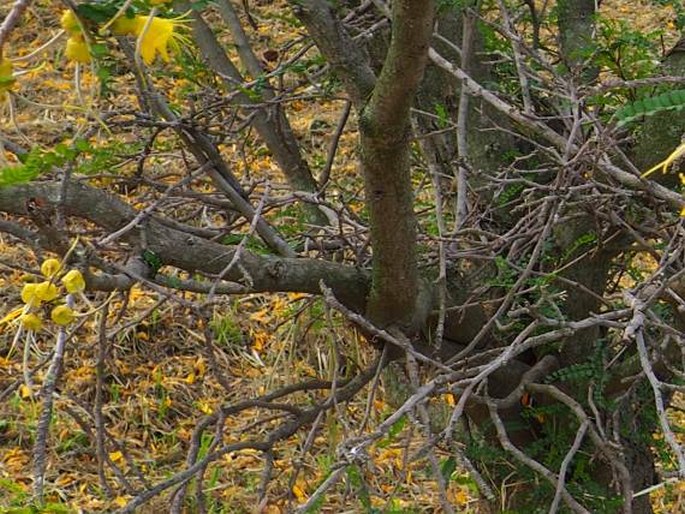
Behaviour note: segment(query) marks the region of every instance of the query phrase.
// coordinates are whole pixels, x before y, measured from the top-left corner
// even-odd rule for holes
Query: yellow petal
[[[71,61],[84,64],[91,62],[91,57],[88,46],[85,40],[81,36],[72,35],[67,41],[65,52],[65,56]]]
[[[0,326],[4,324],[12,321],[23,313],[24,307],[20,307],[11,311],[1,319],[0,320]]]
[[[114,463],[121,461],[123,458],[123,453],[120,451],[109,452],[109,457]]]
[[[56,285],[48,281],[44,281],[36,285],[35,294],[39,300],[49,302],[53,300],[57,297],[59,293]]]
[[[303,489],[299,486],[300,485],[294,484],[292,488],[292,491],[297,500],[301,502],[305,500],[306,499],[306,495]]]
[[[642,179],[650,175],[655,171],[661,169],[663,173],[667,173],[669,166],[684,155],[685,155],[685,143],[681,143],[667,158],[654,166],[642,174]]]
[[[136,32],[138,25],[136,18],[132,17],[130,18],[123,15],[115,19],[111,26],[112,34],[119,36],[131,35],[136,34]]]
[[[53,258],[49,258],[44,261],[41,265],[41,272],[45,277],[50,278],[57,274],[61,267],[60,260]]]
[[[37,284],[33,283],[26,283],[22,289],[21,296],[22,301],[26,304],[31,305],[40,305],[41,301],[37,294]]]
[[[128,502],[127,497],[123,496],[117,496],[113,501],[113,503],[119,507],[124,507],[126,506]]]
[[[21,319],[22,326],[28,330],[35,331],[39,331],[42,327],[42,322],[40,318],[36,314],[32,313],[28,313],[21,316],[20,321]]]
[[[51,318],[56,324],[61,325],[66,325],[74,321],[75,317],[74,311],[66,305],[61,305],[54,308],[51,313]]]
[[[81,292],[85,290],[85,281],[80,271],[75,269],[73,269],[64,275],[62,281],[68,293],[76,293]]]
[[[170,19],[166,18],[152,17],[148,24],[149,16],[136,16],[137,23],[136,32],[140,39],[140,52],[144,62],[148,64],[152,63],[158,54],[165,61],[169,61],[169,55],[168,51],[169,47],[177,48],[180,42],[184,42],[185,38],[177,33],[177,29],[185,23],[184,18],[182,17]]]
[[[168,60],[168,55],[166,52],[166,48],[173,33],[174,28],[172,20],[154,17],[148,22],[148,16],[138,16],[138,33],[141,37],[140,47],[142,59],[148,64],[152,63],[158,53]]]
[[[77,34],[81,32],[81,28],[79,23],[76,17],[71,9],[66,9],[68,10],[64,10],[60,20],[60,25],[67,33],[72,34]]]

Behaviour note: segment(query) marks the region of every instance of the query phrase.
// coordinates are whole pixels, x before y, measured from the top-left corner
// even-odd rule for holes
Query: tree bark
[[[369,63],[369,58],[365,51],[351,37],[335,14],[330,2],[323,0],[290,0],[293,11],[298,18],[306,27],[321,52],[334,70],[341,78],[350,97],[358,112],[360,112],[374,89],[376,77]]]
[[[239,254],[238,265],[233,266],[223,279],[234,282],[246,292],[287,291],[320,294],[320,281],[324,280],[341,302],[357,312],[364,311],[369,284],[368,273],[353,267],[317,259],[283,258],[276,256],[254,254],[243,248]],[[131,223],[140,213],[129,205],[106,191],[70,181],[65,188],[58,182],[34,182],[27,185],[0,188],[0,212],[23,216],[28,215],[27,206],[32,199],[42,202],[47,209],[63,208],[65,215],[85,219],[110,232],[114,232]],[[121,236],[121,240],[134,248],[140,248],[144,241],[145,248],[157,254],[163,263],[191,273],[199,272],[211,275],[220,275],[236,254],[236,247],[223,245],[194,235],[192,227],[187,227],[155,215],[151,215],[141,219],[139,223]],[[107,281],[103,279],[101,289],[114,289],[107,286]],[[37,240],[41,235],[35,234]]]
[[[405,328],[420,329],[424,320],[414,319],[419,291],[419,276],[416,257],[416,222],[413,210],[413,193],[410,170],[410,111],[426,65],[434,18],[434,3],[430,0],[399,0],[392,3],[392,38],[386,59],[370,100],[360,116],[361,154],[366,200],[370,215],[370,227],[373,250],[372,288],[367,312],[371,320],[383,326],[396,323]]]

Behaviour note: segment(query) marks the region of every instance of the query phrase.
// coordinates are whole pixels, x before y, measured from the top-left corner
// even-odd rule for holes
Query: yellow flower
[[[38,284],[32,283],[26,283],[22,289],[21,296],[22,301],[26,304],[31,305],[40,305],[41,301],[38,297],[36,289]]]
[[[87,43],[80,35],[72,35],[67,41],[65,56],[70,60],[79,63],[88,63],[91,61],[91,57]]]
[[[22,315],[20,319],[23,327],[29,330],[34,331],[39,331],[42,327],[42,322],[40,318],[36,314],[32,313]]]
[[[660,162],[642,174],[642,179],[650,175],[659,169],[661,169],[664,174],[668,172],[670,166],[682,158],[685,154],[685,143],[681,143],[666,159]]]
[[[51,313],[51,320],[58,325],[64,326],[74,321],[75,317],[74,311],[66,305],[61,305],[54,308]]]
[[[58,290],[55,284],[48,281],[45,281],[38,284],[36,284],[35,295],[38,299],[42,301],[49,302],[55,299],[58,295]]]
[[[153,17],[148,25],[149,16],[136,16],[137,25],[136,30],[136,34],[141,38],[140,45],[141,56],[146,64],[151,64],[155,59],[158,53],[165,62],[169,62],[169,56],[168,52],[169,48],[177,52],[181,43],[186,43],[188,40],[177,32],[178,28],[184,24],[183,17],[169,19],[165,18]]]
[[[81,28],[78,20],[71,9],[67,9],[63,11],[60,21],[60,26],[68,33],[72,35],[81,33]]]
[[[41,266],[41,272],[45,277],[50,278],[57,274],[61,267],[60,261],[54,258],[49,258],[44,261]]]
[[[74,293],[81,292],[85,290],[85,281],[80,271],[75,269],[65,274],[66,275],[62,278],[62,282],[69,293]]]
[[[56,286],[48,281],[45,281],[38,284],[30,283],[24,285],[21,294],[21,298],[27,305],[36,306],[40,305],[44,301],[48,302],[54,300],[58,295],[58,290]]]
[[[138,25],[138,21],[133,17],[128,17],[123,15],[113,20],[111,27],[112,33],[117,36],[135,35],[137,30]]]
[[[10,90],[14,84],[16,80],[13,76],[13,66],[11,62],[7,59],[0,59],[0,94]]]

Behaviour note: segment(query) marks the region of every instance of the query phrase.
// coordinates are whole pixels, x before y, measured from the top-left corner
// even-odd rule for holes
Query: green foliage
[[[467,0],[438,0],[437,5],[438,12],[440,13],[448,11],[461,11],[469,1]]]
[[[573,383],[572,382],[578,383],[587,381],[594,377],[595,371],[593,364],[589,362],[574,364],[551,373],[546,379],[546,383],[552,383],[556,381]]]
[[[510,59],[498,59],[492,66],[492,70],[493,80],[482,85],[493,91],[497,91],[511,99],[519,98],[520,94],[520,85],[513,57]],[[483,37],[485,50],[488,53],[507,56],[512,55],[512,51],[511,44],[492,26],[482,22],[478,22],[478,30]]]
[[[229,347],[234,347],[244,343],[244,337],[241,329],[231,314],[223,316],[215,316],[213,320],[210,323],[210,328],[212,329],[216,343],[223,346]]]
[[[31,495],[22,484],[7,478],[0,478],[0,512],[7,514],[70,514],[74,511],[68,506],[55,502],[48,502],[41,505],[33,502]]]
[[[132,151],[137,151],[140,147],[140,143],[125,143],[118,141],[102,147],[94,147],[87,141],[83,139],[77,139],[72,144],[59,143],[53,149],[45,150],[35,146],[26,154],[20,157],[21,164],[0,168],[0,188],[33,181],[56,168],[63,167],[68,164],[75,164],[73,171],[86,175],[108,171],[121,161],[123,156]]]
[[[685,89],[680,89],[666,92],[662,94],[637,100],[622,107],[615,112],[615,116],[618,121],[618,126],[622,126],[645,117],[660,113],[666,111],[681,111],[685,106]]]
[[[440,232],[437,213],[435,207],[434,200],[431,198],[424,197],[415,199],[416,210],[422,213],[420,222],[422,231],[431,236],[436,237],[440,237]],[[442,214],[444,223],[447,226],[454,221],[454,215],[450,210],[446,210]],[[430,247],[426,246],[426,250],[430,251]]]
[[[97,67],[95,73],[99,83],[100,87],[100,92],[103,96],[107,96],[113,93],[113,91],[111,88],[112,79],[114,75],[113,70],[113,64],[107,62],[97,61]]]
[[[597,235],[594,231],[590,231],[581,235],[575,240],[572,243],[569,247],[565,249],[562,259],[562,261],[565,261],[572,257],[576,256],[579,251],[583,251],[587,250],[596,243],[598,239]]]
[[[278,215],[279,230],[288,240],[292,241],[306,232],[308,223],[307,216],[301,205],[291,204],[279,210]]]
[[[443,460],[440,464],[440,470],[443,477],[446,482],[450,480],[454,472],[457,468],[457,460],[451,456]]]
[[[146,248],[142,253],[141,257],[150,269],[152,274],[155,275],[163,265],[162,261],[158,254]]]
[[[370,491],[365,479],[359,466],[355,465],[350,465],[347,469],[347,476],[349,483],[355,491],[358,499],[363,508],[359,511],[368,514],[379,514],[383,513],[390,514],[409,514],[414,511],[398,507],[394,501],[382,509],[372,506]]]
[[[196,93],[205,89],[210,85],[218,85],[216,77],[210,70],[199,54],[191,51],[189,47],[183,46],[181,52],[177,52],[175,62],[179,68],[165,68],[158,71],[169,77],[170,80],[185,79],[190,85],[179,86],[177,95],[181,97]]]
[[[404,428],[407,420],[406,416],[402,416],[401,418],[392,425],[388,431],[387,435],[381,440],[376,444],[380,448],[384,448],[388,446],[393,443]]]
[[[335,457],[328,454],[324,454],[317,456],[317,468],[323,471],[322,477],[317,487],[327,479],[330,475],[332,468],[335,463]],[[321,495],[305,512],[307,514],[314,514],[320,512],[325,500],[325,495]]]
[[[350,465],[347,469],[347,476],[350,484],[356,492],[358,498],[366,513],[370,513],[374,512],[372,505],[368,487],[360,470],[357,465]]]
[[[98,173],[109,172],[124,159],[133,154],[137,153],[144,145],[140,142],[125,143],[121,141],[112,140],[109,144],[103,146],[95,147],[91,146],[85,141],[80,145],[81,157],[76,165],[75,172],[86,175],[90,175]]]
[[[496,201],[498,207],[503,207],[507,205],[519,197],[525,187],[523,183],[515,183],[506,186],[496,197],[495,201]]]
[[[568,407],[559,403],[543,403],[539,404],[529,403],[522,409],[522,417],[530,427],[520,425],[522,429],[533,429],[537,435],[536,440],[525,448],[527,454],[542,463],[549,469],[558,470],[579,428],[578,420]],[[533,470],[513,459],[497,445],[492,445],[486,437],[474,434],[467,447],[467,455],[475,461],[482,462],[498,476],[516,475],[522,483],[536,484],[534,487],[522,487],[515,493],[520,496],[513,500],[519,505],[541,506],[548,505],[554,494],[554,487],[539,477]],[[596,467],[602,463],[593,458],[592,444],[587,437],[580,451],[576,453],[567,472],[566,481],[568,489],[590,512],[610,514],[620,511],[621,499],[596,481]],[[563,381],[566,386],[572,385],[580,391],[576,396],[579,402],[585,403],[587,398],[586,387],[593,386],[593,401],[601,409],[612,412],[616,407],[603,396],[604,388],[609,376],[603,368],[609,347],[601,340],[587,361],[562,369],[548,376],[546,382]],[[492,431],[491,425],[487,423],[479,427],[480,431]],[[509,431],[518,427],[511,423],[506,425]],[[546,512],[546,509],[539,511],[534,508],[525,512]]]
[[[244,247],[253,252],[262,255],[266,255],[271,253],[270,249],[257,237],[250,235],[241,234],[229,234],[221,239],[222,244],[234,246],[240,244],[243,238],[248,237]]]
[[[609,348],[604,340],[600,340],[595,346],[594,351],[585,362],[576,363],[560,369],[548,375],[545,381],[547,383],[561,382],[565,384],[574,384],[580,386],[592,386],[593,400],[597,406],[607,409],[612,409],[614,405],[604,394],[604,389],[611,376],[603,366],[609,352]],[[587,395],[583,394],[583,402]]]
[[[549,469],[558,470],[567,454],[569,446],[575,437],[578,429],[577,419],[565,406],[555,404],[547,406],[530,408],[531,416],[538,421],[538,430],[540,434],[537,440],[525,449],[528,454],[545,465]],[[596,466],[601,464],[600,460],[593,459],[593,451],[583,451],[584,446],[576,453],[567,471],[566,482],[570,492],[592,513],[614,514],[620,510],[621,498],[613,495],[610,490],[595,481]],[[537,481],[537,485],[523,492],[527,495],[526,503],[533,505],[546,505],[554,494],[554,488],[547,481]],[[516,469],[524,476],[530,473],[522,469]]]
[[[192,0],[190,3],[190,8],[195,11],[199,12],[203,11],[213,3],[213,0]]]
[[[11,77],[0,77],[0,91],[3,91],[4,88],[7,87],[16,82],[16,78],[9,76]]]
[[[601,69],[624,80],[642,79],[653,76],[659,64],[662,49],[659,43],[662,30],[646,31],[635,30],[624,21],[607,19],[600,16],[597,21],[598,36],[587,52],[592,52],[593,61]],[[607,108],[607,112],[616,111],[614,115],[621,126],[656,110],[651,105],[646,109],[638,103],[634,108],[626,104],[641,100],[643,96],[652,94],[653,90],[644,89],[640,91],[630,90],[615,90],[610,94],[601,94],[588,99],[588,105]]]
[[[11,166],[0,168],[0,187],[4,187],[22,183],[30,182],[39,176],[41,172],[37,166],[32,167],[28,167],[21,165]]]
[[[660,51],[659,43],[662,29],[652,31],[636,30],[623,20],[613,20],[601,17],[597,21],[598,36],[594,50],[596,63],[622,79],[630,80],[648,77],[653,75],[659,61]]]
[[[98,24],[104,24],[113,18],[117,13],[122,4],[121,0],[108,0],[106,1],[99,1],[84,3],[77,5],[76,10],[77,14],[83,19]]]
[[[58,144],[53,150],[43,150],[38,147],[34,147],[26,154],[21,157],[22,164],[0,168],[0,187],[4,187],[32,181],[41,175],[50,171],[54,167],[59,167],[74,160],[83,146],[85,142],[79,139],[72,147],[63,143]]]
[[[295,28],[301,28],[302,26],[301,22],[297,17],[293,15],[291,10],[276,9],[272,9],[269,14],[269,18],[277,19],[285,23],[289,26]]]
[[[509,288],[513,286],[517,279],[518,275],[518,271],[511,266],[504,256],[496,256],[494,261],[497,269],[497,276],[488,281],[488,285],[496,287],[500,287]]]
[[[445,129],[449,124],[450,118],[449,113],[445,105],[441,103],[436,102],[434,105],[435,114],[437,115],[438,119],[438,127],[441,129]]]
[[[83,432],[74,432],[66,437],[62,440],[60,440],[58,446],[57,444],[56,451],[59,453],[64,453],[76,450],[87,450],[89,443],[88,435]]]

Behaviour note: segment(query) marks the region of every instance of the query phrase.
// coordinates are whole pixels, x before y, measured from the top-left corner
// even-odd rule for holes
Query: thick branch
[[[336,16],[330,2],[323,0],[290,0],[294,13],[306,27],[321,52],[336,72],[340,75],[353,102],[360,113],[374,87],[375,76],[369,64],[368,56],[352,39]],[[416,2],[422,6],[427,2]]]
[[[405,327],[421,324],[421,320],[414,319],[415,303],[419,293],[419,278],[416,259],[416,224],[413,208],[413,194],[410,171],[410,110],[428,59],[429,43],[433,28],[434,6],[432,0],[405,0],[393,2],[393,28],[391,44],[379,78],[370,101],[362,113],[360,125],[366,200],[370,210],[370,228],[374,254],[373,265],[373,284],[368,313],[372,321],[382,326],[397,322]]]
[[[290,291],[320,294],[319,282],[324,279],[343,303],[356,310],[363,309],[368,285],[368,277],[365,272],[349,266],[313,259],[282,258],[275,256],[256,255],[242,248],[238,263],[222,278],[244,284],[247,290],[255,292],[276,291]],[[48,208],[61,205],[66,215],[86,219],[109,231],[115,231],[129,223],[137,214],[136,210],[113,195],[85,184],[69,183],[64,198],[60,198],[62,184],[42,182],[0,189],[0,210],[15,215],[26,215],[29,198],[39,199]],[[155,252],[164,263],[190,272],[197,271],[214,275],[220,274],[235,255],[235,248],[206,240],[179,229],[177,223],[173,226],[161,217],[151,215],[136,228],[121,236],[123,240],[133,246],[139,246],[140,241],[145,241],[145,248]]]

